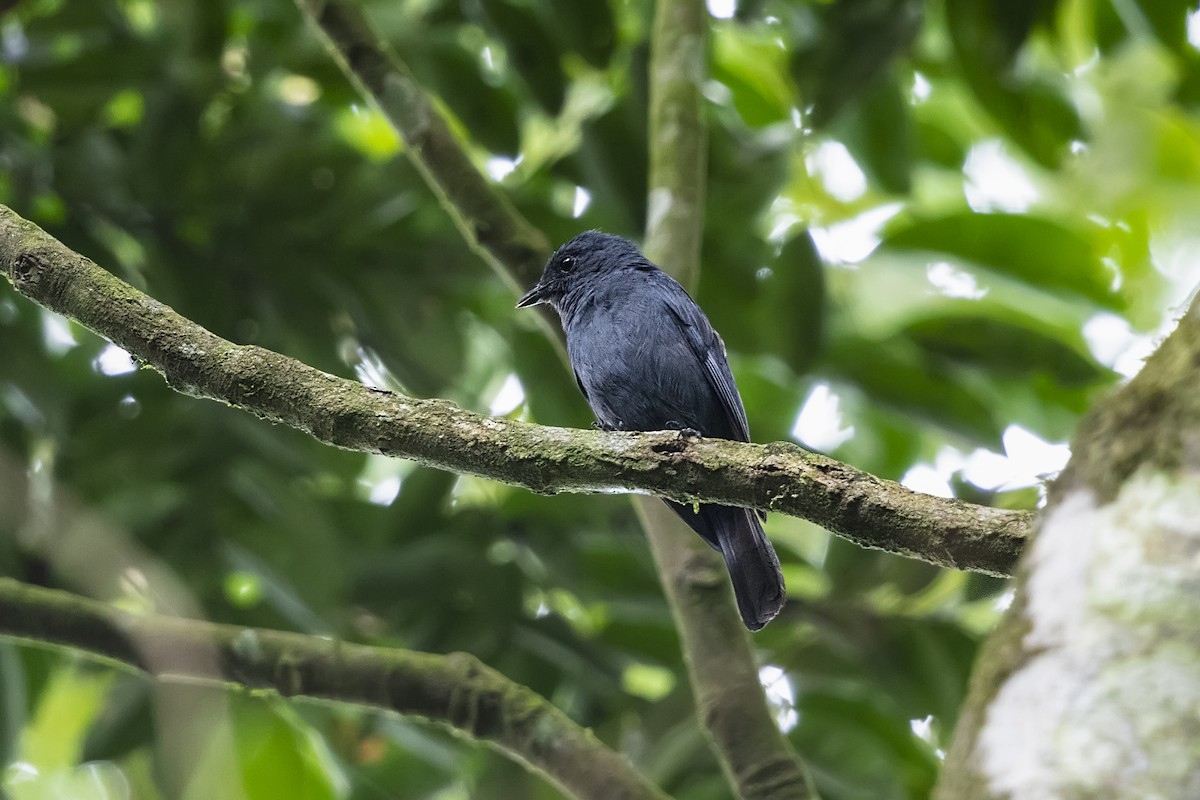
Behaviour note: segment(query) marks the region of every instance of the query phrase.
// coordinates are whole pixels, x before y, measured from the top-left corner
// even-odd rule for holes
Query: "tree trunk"
[[[1200,797],[1200,391],[1200,301],[1196,302],[1134,380],[1096,408],[1081,425],[1073,443],[1073,460],[1055,483],[1032,544],[1019,567],[1014,602],[982,652],[935,797],[939,800],[994,798],[1098,800]]]

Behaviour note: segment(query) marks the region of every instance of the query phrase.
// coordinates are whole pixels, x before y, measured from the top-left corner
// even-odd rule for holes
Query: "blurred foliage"
[[[1037,477],[989,480],[974,464],[1016,463],[1014,430],[1064,442],[1080,414],[1131,365],[1194,281],[1200,195],[1200,23],[1190,4],[1171,0],[838,0],[744,0],[712,4],[710,185],[699,299],[726,340],[757,441],[794,437],[874,473],[985,502],[1025,508],[1037,502]],[[546,696],[680,798],[724,798],[728,790],[696,724],[676,635],[630,506],[615,496],[536,497],[520,490],[321,446],[299,433],[175,393],[91,334],[38,309],[3,285],[0,294],[0,457],[27,470],[28,489],[0,488],[0,573],[127,602],[157,602],[161,575],[204,617],[438,652],[465,650]],[[222,336],[275,349],[334,373],[544,423],[584,426],[590,419],[570,377],[510,294],[468,250],[384,123],[346,83],[288,0],[23,0],[0,20],[0,199],[82,253]],[[184,697],[56,655],[0,644],[0,785],[11,797],[555,798],[558,792],[506,759],[419,721],[249,697]],[[645,211],[648,5],[627,0],[368,0],[367,12],[452,118],[472,155],[555,242],[594,226],[636,237]],[[783,617],[754,639],[780,722],[809,762],[826,800],[925,798],[952,728],[976,646],[994,618],[1003,584],[860,549],[778,514],[769,520],[793,597]],[[91,527],[66,550],[56,535],[81,519]]]

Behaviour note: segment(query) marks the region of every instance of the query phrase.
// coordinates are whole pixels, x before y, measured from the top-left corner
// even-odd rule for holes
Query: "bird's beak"
[[[547,301],[547,288],[540,282],[518,300],[515,308],[527,308]]]

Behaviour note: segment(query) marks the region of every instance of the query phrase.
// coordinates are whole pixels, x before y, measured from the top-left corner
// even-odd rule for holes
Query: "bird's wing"
[[[587,391],[579,374],[578,370],[572,370],[577,383],[578,387],[586,402],[591,402]]]
[[[738,440],[750,442],[749,427],[743,404],[727,361],[724,343],[700,309],[681,287],[676,284],[677,291],[668,292],[666,302],[667,307],[680,323],[690,347],[704,370],[708,382],[719,398],[731,431]]]

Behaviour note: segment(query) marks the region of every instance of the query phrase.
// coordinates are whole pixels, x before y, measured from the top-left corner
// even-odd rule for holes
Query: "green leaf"
[[[56,667],[41,692],[35,713],[22,733],[18,753],[13,763],[0,776],[0,794],[18,800],[55,800],[66,797],[82,800],[116,800],[122,796],[121,788],[125,783],[117,766],[108,763],[80,764],[86,738],[103,710],[116,678],[116,672],[69,664]]]
[[[985,445],[998,446],[1002,427],[988,404],[974,391],[958,380],[949,370],[921,360],[918,356],[891,343],[847,337],[833,343],[828,354],[827,370],[858,385],[872,400],[926,421]]]
[[[1113,287],[1117,276],[1097,257],[1092,242],[1082,229],[1073,229],[1049,220],[1028,215],[962,212],[942,217],[919,221],[886,235],[880,248],[895,250],[919,250],[954,255],[1044,289],[1081,296],[1107,308],[1120,309],[1125,303]]]
[[[249,798],[275,796],[307,800],[331,800],[344,796],[346,788],[345,779],[326,745],[292,707],[278,701],[266,702],[249,698],[236,697],[231,704],[235,738],[244,788]]]
[[[1100,379],[1109,372],[1083,351],[1082,343],[1064,341],[1065,331],[1048,332],[1034,319],[1015,314],[1006,319],[982,314],[961,313],[938,315],[916,320],[904,329],[903,334],[927,352],[945,358],[1005,373],[1022,374],[1041,372],[1051,375],[1057,381],[1069,386],[1085,385]]]
[[[504,44],[508,59],[540,105],[551,114],[556,114],[561,108],[566,88],[555,38],[539,11],[540,5],[509,0],[478,0],[479,21]]]
[[[207,745],[199,753],[192,779],[185,793],[187,800],[216,797],[245,798],[285,797],[297,800],[336,800],[345,796],[348,788],[344,777],[325,744],[294,710],[278,700],[266,701],[252,697],[229,695],[227,725],[209,724]],[[205,717],[210,720],[221,720],[220,715]]]
[[[717,23],[713,29],[712,60],[712,77],[732,89],[732,102],[746,123],[755,128],[787,120],[796,102],[792,85],[788,78],[785,65],[786,53],[778,44],[777,36],[766,29],[749,27],[732,23]]]
[[[76,765],[89,729],[102,710],[115,677],[114,672],[87,667],[64,666],[57,668],[42,693],[33,720],[23,733],[20,750],[20,758],[40,770],[53,771]]]
[[[346,142],[375,162],[385,162],[401,151],[402,142],[390,123],[380,112],[369,106],[360,106],[355,108],[344,109],[339,115],[338,122],[339,131]]]
[[[1072,141],[1083,138],[1082,122],[1066,93],[1065,81],[1056,73],[1054,83],[1048,72],[1030,75],[1028,69],[1017,69],[1016,60],[1036,23],[1051,18],[1058,0],[1024,0],[1020,3],[1001,0],[946,0],[946,18],[951,40],[964,77],[981,104],[1011,138],[1039,163],[1049,168],[1057,168]]]
[[[769,273],[757,278],[758,305],[763,311],[758,315],[759,329],[759,348],[761,352],[772,352],[783,357],[796,375],[804,374],[819,358],[824,344],[824,330],[826,317],[825,268],[810,234],[805,230],[798,232],[784,244]]]
[[[803,16],[793,22],[799,40],[791,52],[790,65],[805,106],[810,107],[813,125],[820,127],[829,124],[842,110],[872,88],[898,58],[907,52],[921,27],[924,10],[920,0],[874,0],[870,2],[840,2],[807,5]]]
[[[675,687],[675,677],[672,672],[659,666],[641,663],[630,663],[623,672],[621,678],[623,691],[656,703],[670,693]]]
[[[896,80],[879,80],[865,91],[859,99],[849,105],[832,129],[867,173],[885,190],[897,194],[907,193],[911,187],[911,173],[914,145],[914,129],[906,96]]]

